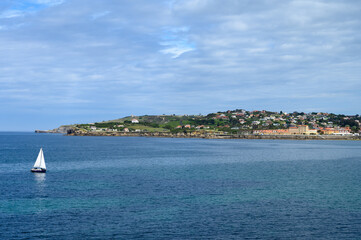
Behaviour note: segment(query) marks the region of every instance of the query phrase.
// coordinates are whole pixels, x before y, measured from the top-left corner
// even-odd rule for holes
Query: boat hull
[[[41,173],[45,173],[46,171],[46,169],[33,168],[32,167],[31,172]]]

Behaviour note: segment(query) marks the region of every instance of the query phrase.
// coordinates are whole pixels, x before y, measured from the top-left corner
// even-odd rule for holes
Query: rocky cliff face
[[[60,126],[60,127],[53,130],[57,133],[68,134],[68,131],[73,129],[73,127],[71,126]]]
[[[73,130],[73,126],[59,126],[61,127],[51,130],[35,130],[35,133],[55,133],[68,134],[70,130],[70,134]]]

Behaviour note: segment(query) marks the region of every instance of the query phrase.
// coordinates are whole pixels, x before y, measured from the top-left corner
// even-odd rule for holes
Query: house
[[[288,134],[295,135],[300,135],[298,134],[307,135],[317,135],[317,129],[308,129],[310,128],[306,125],[297,125],[299,126],[290,127],[287,129],[275,129],[261,130],[257,130],[253,131],[254,134],[267,135],[290,135]]]
[[[134,123],[138,123],[140,122],[136,119],[132,119],[131,122]]]
[[[252,125],[259,125],[260,123],[260,121],[254,121],[253,120]]]
[[[253,134],[262,135],[286,135],[288,134],[288,130],[286,129],[275,129],[273,130],[269,129],[267,130],[255,130],[254,129]]]
[[[124,128],[123,132],[124,131],[125,132],[129,132],[129,129],[128,128]]]
[[[289,127],[288,132],[289,130],[289,134],[298,134],[298,128],[296,127]]]
[[[336,128],[321,128],[320,130],[323,134],[328,135],[347,135],[351,134],[351,129],[348,127],[338,127]]]
[[[318,135],[317,129],[309,129],[307,133],[305,134],[310,135]]]
[[[309,129],[308,125],[299,125],[295,127],[291,127],[288,129],[289,133],[289,134],[293,134],[310,135],[317,135],[318,133],[317,134],[317,129]]]
[[[185,128],[189,128],[190,130],[191,126],[191,125],[188,124],[183,127]]]

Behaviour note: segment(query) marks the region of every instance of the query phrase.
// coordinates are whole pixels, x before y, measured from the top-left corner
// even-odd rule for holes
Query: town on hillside
[[[131,116],[114,120],[85,124],[78,124],[72,125],[73,131],[80,133],[114,132],[131,133],[158,132],[179,133],[192,134],[196,133],[223,134],[241,134],[264,135],[356,135],[360,135],[360,125],[361,117],[358,115],[349,115],[315,112],[308,113],[300,112],[287,113],[285,112],[275,112],[263,110],[248,111],[241,109],[213,113],[206,115],[155,115]]]

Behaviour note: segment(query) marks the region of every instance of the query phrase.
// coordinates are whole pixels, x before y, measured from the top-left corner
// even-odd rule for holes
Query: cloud
[[[158,43],[166,48],[159,51],[160,52],[164,54],[168,54],[172,55],[172,58],[177,58],[184,53],[192,51],[196,50],[195,49],[195,47],[193,43],[189,41],[188,37],[189,27],[185,26],[181,26],[183,27],[171,27],[164,29],[162,36],[161,35],[162,41]]]
[[[33,1],[29,1],[37,4],[49,5],[47,6],[53,6],[61,4],[65,2],[65,0],[31,0]]]
[[[296,0],[288,1],[264,0],[257,1],[235,0],[176,0],[165,2],[110,0],[97,1],[75,0],[60,1],[40,0],[19,0],[0,5],[0,52],[4,57],[0,59],[0,111],[7,112],[41,109],[55,114],[54,108],[60,113],[80,112],[90,114],[101,111],[103,120],[115,115],[172,113],[203,113],[232,108],[265,108],[289,111],[317,108],[334,112],[350,113],[361,112],[360,107],[355,103],[361,100],[358,90],[361,86],[361,34],[359,30],[361,23],[361,6],[355,1],[340,2],[331,0],[300,1]]]
[[[109,12],[111,11],[105,11],[97,13],[96,13],[92,15],[92,19],[95,20],[99,18],[103,17],[111,13]]]
[[[64,3],[65,0],[15,0],[11,2],[10,2],[4,10],[0,12],[0,19],[3,18],[13,18],[24,17],[27,15],[37,13],[37,12],[46,8],[58,5]]]
[[[174,47],[170,47],[159,51],[162,53],[167,54],[173,55],[172,56],[172,58],[177,58],[184,53],[189,52],[194,50],[194,48],[190,46],[186,46],[178,45],[177,47],[176,43]],[[171,43],[171,45],[174,45],[174,43]]]
[[[0,15],[0,19],[3,18],[13,18],[20,17],[24,16],[24,12],[23,11],[15,10],[9,10],[2,12]]]

